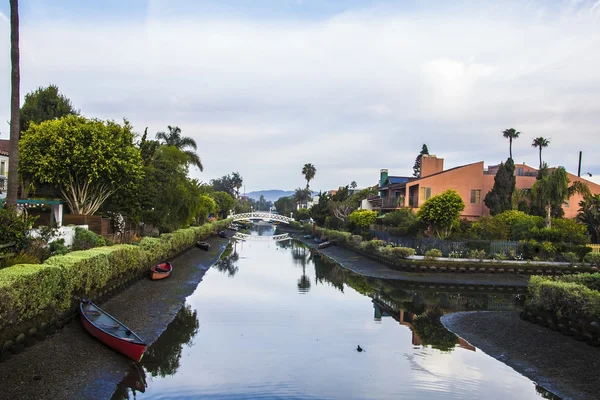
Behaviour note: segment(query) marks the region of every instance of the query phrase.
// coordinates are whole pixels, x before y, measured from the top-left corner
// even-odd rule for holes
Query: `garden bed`
[[[51,257],[42,264],[18,265],[0,270],[0,360],[6,352],[19,353],[25,346],[34,344],[36,340],[43,340],[48,334],[52,334],[72,320],[77,310],[77,297],[85,297],[95,301],[100,301],[109,297],[147,275],[149,267],[163,260],[170,258],[195,245],[196,241],[207,238],[226,226],[229,222],[225,220],[180,230],[155,238],[145,237],[136,245],[121,245],[102,247]]]

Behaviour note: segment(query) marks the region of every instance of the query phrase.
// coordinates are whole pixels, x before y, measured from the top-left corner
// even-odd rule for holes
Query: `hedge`
[[[585,286],[593,290],[600,291],[600,273],[584,273],[580,274],[568,275],[564,276],[558,277],[555,279],[559,281],[566,282],[577,283]]]
[[[103,292],[110,283],[117,284],[131,277],[140,275],[151,266],[194,245],[196,241],[203,239],[228,225],[229,219],[206,224],[202,226],[183,229],[168,234],[164,234],[159,238],[143,238],[138,245],[118,245],[74,252],[51,257],[42,264],[28,265],[17,265],[0,270],[0,340],[14,329],[9,328],[25,324],[31,325],[30,321],[49,316],[56,316],[72,309],[75,304],[74,296],[94,297]]]
[[[577,320],[582,319],[590,321],[598,320],[600,317],[600,292],[591,289],[585,285],[573,282],[554,280],[538,276],[532,276],[529,282],[528,289],[529,295],[528,306],[538,311],[547,312],[553,315],[557,318],[566,318],[572,320]]]

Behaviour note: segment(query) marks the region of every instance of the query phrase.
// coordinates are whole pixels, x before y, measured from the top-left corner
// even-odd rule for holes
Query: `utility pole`
[[[578,175],[576,176],[580,177],[581,171],[582,154],[582,151],[579,151],[579,155],[578,170]]]

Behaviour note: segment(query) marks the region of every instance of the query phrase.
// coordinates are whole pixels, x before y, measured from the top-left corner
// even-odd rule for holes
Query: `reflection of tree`
[[[415,332],[420,337],[422,345],[430,345],[435,348],[445,352],[449,352],[453,350],[457,342],[457,336],[446,329],[441,322],[440,319],[442,312],[436,308],[432,308],[421,314],[414,317],[412,327]]]
[[[298,291],[301,293],[307,293],[310,289],[311,284],[310,280],[308,276],[306,276],[305,265],[302,266],[303,272],[301,277],[298,281]]]
[[[229,277],[233,277],[237,273],[239,269],[236,264],[239,259],[239,255],[237,252],[237,241],[231,241],[228,245],[217,263],[215,263],[215,268],[221,272],[226,272]]]
[[[541,397],[545,399],[556,400],[560,400],[562,399],[553,393],[538,385],[536,385],[536,392],[540,394]]]
[[[180,309],[174,319],[168,326],[164,333],[159,337],[155,343],[150,346],[144,355],[142,363],[145,368],[153,377],[158,376],[164,377],[175,374],[179,365],[183,345],[190,345],[194,336],[198,333],[199,323],[197,317],[197,312],[192,310],[190,306],[186,305]]]
[[[329,282],[331,285],[342,292],[344,291],[345,271],[340,267],[337,264],[329,263],[322,258],[313,258],[314,265],[315,269],[315,277],[317,283]]]

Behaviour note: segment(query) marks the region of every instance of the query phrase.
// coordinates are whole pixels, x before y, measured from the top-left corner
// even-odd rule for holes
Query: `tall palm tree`
[[[511,160],[512,158],[512,143],[513,139],[517,139],[520,135],[522,133],[517,131],[513,128],[510,128],[503,131],[503,137],[509,139],[509,153]]]
[[[579,204],[580,208],[577,216],[577,220],[585,224],[591,237],[593,243],[600,244],[600,195],[591,195],[585,197]]]
[[[542,149],[546,147],[550,144],[550,140],[542,137],[539,137],[534,139],[532,143],[532,147],[537,148],[535,147],[539,148],[539,160],[540,170],[542,167]]]
[[[20,73],[19,50],[19,25],[18,0],[10,0],[11,46],[11,115],[10,132],[9,155],[9,172],[12,178],[8,180],[7,196],[6,201],[7,206],[16,206],[18,194],[18,147],[20,132]]]
[[[188,157],[188,163],[197,167],[203,172],[203,166],[199,157],[196,153],[197,145],[194,139],[190,137],[183,137],[181,134],[181,129],[177,127],[168,126],[169,133],[161,132],[156,133],[156,139],[161,141],[166,145],[175,147],[185,153]]]
[[[302,170],[302,174],[303,174],[307,182],[306,189],[309,189],[309,182],[315,177],[316,173],[316,169],[314,165],[310,163],[306,163],[308,164],[305,164]]]
[[[307,203],[310,199],[311,198],[309,189],[296,188],[294,196],[294,199],[297,204],[303,204]]]

